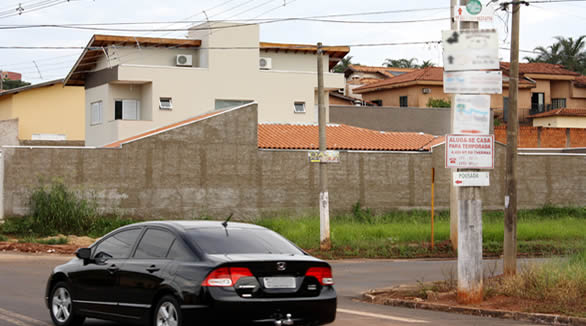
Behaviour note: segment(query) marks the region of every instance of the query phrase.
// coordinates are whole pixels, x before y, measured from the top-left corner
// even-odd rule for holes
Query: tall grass
[[[538,306],[540,311],[551,312],[555,312],[559,311],[571,313],[577,313],[582,316],[586,316],[586,249],[575,254],[568,258],[559,258],[541,264],[529,265],[525,266],[517,275],[503,278],[497,291],[508,296],[536,300]]]

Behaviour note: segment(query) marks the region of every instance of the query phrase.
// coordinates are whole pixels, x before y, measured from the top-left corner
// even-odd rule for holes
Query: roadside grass
[[[0,242],[3,242],[8,241],[8,238],[5,236],[1,234],[0,235]]]
[[[365,209],[353,210],[352,214],[336,216],[331,219],[331,227],[332,251],[324,252],[319,251],[319,216],[309,216],[298,218],[282,217],[264,218],[256,223],[279,233],[313,254],[326,258],[353,257],[373,258],[388,257],[442,257],[455,255],[449,243],[449,213],[445,211],[438,212],[435,221],[435,249],[431,250],[430,241],[431,235],[429,211],[397,211],[375,216]],[[518,236],[519,254],[535,256],[566,255],[586,248],[586,208],[565,208],[545,207],[540,209],[519,211],[517,230]],[[503,212],[484,212],[483,217],[483,243],[485,256],[501,255],[504,230]]]
[[[495,294],[500,294],[512,297],[534,300],[536,305],[530,309],[534,312],[549,313],[561,313],[581,317],[586,317],[586,248],[566,258],[555,258],[549,261],[539,264],[525,265],[515,276],[506,276],[500,279],[496,279],[496,284],[492,286]]]
[[[49,245],[59,245],[66,244],[69,242],[68,241],[67,237],[61,237],[51,238],[41,239],[34,237],[28,236],[18,240],[19,243],[35,243]]]

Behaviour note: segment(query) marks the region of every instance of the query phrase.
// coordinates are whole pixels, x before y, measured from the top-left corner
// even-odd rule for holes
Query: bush
[[[434,108],[451,108],[451,101],[449,100],[439,99],[429,98],[427,103],[427,107]]]
[[[91,203],[66,188],[62,181],[54,181],[50,186],[40,186],[33,191],[30,202],[32,221],[32,231],[37,234],[44,235],[53,234],[57,232],[69,234],[75,234],[81,231],[89,229],[91,223],[97,216],[97,209],[95,203]]]

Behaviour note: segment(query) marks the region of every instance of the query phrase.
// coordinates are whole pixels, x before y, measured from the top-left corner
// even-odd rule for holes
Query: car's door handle
[[[152,265],[146,269],[147,271],[151,273],[156,272],[160,270],[161,269],[155,266],[156,265]]]
[[[108,268],[107,269],[109,273],[113,274],[118,271],[119,271],[119,268],[114,264],[112,265]]]

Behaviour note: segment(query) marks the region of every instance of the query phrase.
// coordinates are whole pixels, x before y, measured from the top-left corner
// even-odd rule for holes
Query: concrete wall
[[[8,120],[0,120],[0,146],[9,145],[19,145],[18,132],[18,119],[10,119]]]
[[[567,128],[586,128],[586,117],[557,116],[550,116],[552,117],[533,118],[533,126],[536,127]]]
[[[245,107],[127,144],[118,149],[58,148],[5,148],[4,210],[6,216],[27,214],[29,194],[42,177],[47,178],[61,177],[72,189],[79,189],[89,198],[96,198],[101,209],[146,218],[196,218],[204,216],[224,217],[233,212],[238,219],[251,219],[276,212],[287,212],[293,215],[318,212],[318,164],[309,164],[306,151],[270,151],[257,149],[257,117],[256,104]],[[442,144],[431,153],[383,152],[341,152],[341,163],[330,165],[329,172],[330,205],[335,212],[350,210],[352,205],[359,201],[366,207],[379,211],[392,209],[429,208],[430,197],[431,167],[436,168],[436,206],[442,210],[449,206],[449,171],[444,168],[444,153]],[[519,203],[521,208],[540,207],[547,203],[559,205],[586,205],[586,155],[538,154],[519,156]],[[484,207],[488,209],[502,209],[504,194],[504,146],[497,144],[496,167],[491,173],[491,186],[483,189]]]
[[[375,130],[387,131],[422,132],[437,135],[444,135],[450,132],[450,108],[410,108],[388,107],[359,107],[337,106],[330,106],[330,122],[344,124]]]

